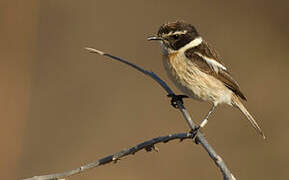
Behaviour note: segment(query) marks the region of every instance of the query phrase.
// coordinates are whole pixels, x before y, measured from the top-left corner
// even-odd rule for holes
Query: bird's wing
[[[244,100],[246,100],[246,98],[242,92],[241,92],[238,84],[233,78],[228,71],[224,64],[221,62],[220,57],[217,53],[207,42],[203,41],[199,46],[188,49],[185,53],[186,57],[192,61],[192,62],[198,66],[201,71],[214,77],[224,83],[224,85]]]

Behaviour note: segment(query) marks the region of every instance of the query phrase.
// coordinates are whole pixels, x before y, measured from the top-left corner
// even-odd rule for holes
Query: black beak
[[[159,41],[164,40],[160,37],[156,36],[151,36],[153,37],[148,37],[147,40],[150,41],[154,40],[155,41]]]

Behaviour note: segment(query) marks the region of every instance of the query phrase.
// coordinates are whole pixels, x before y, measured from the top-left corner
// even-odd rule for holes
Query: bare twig
[[[201,132],[197,132],[196,138],[194,134],[177,134],[155,138],[149,141],[147,141],[127,150],[123,150],[115,154],[111,155],[92,163],[82,166],[79,168],[65,172],[56,174],[52,174],[40,176],[37,176],[30,178],[24,180],[59,180],[72,175],[80,173],[84,171],[113,161],[115,162],[121,158],[130,154],[133,154],[138,151],[142,149],[146,149],[148,151],[155,149],[154,144],[161,142],[165,142],[169,141],[173,139],[179,139],[181,140],[189,138],[195,138],[195,142],[201,144],[202,146],[207,152],[211,158],[219,168],[223,176],[223,180],[235,180],[235,178],[226,165],[222,159],[214,150],[208,142]],[[90,52],[109,57],[112,59],[119,61],[132,67],[150,77],[158,83],[168,94],[173,95],[175,94],[167,84],[160,78],[154,73],[146,70],[136,65],[116,56],[91,48],[84,48]],[[189,114],[180,99],[177,102],[178,107],[190,128],[190,129],[194,130],[196,127],[195,123],[192,120]]]
[[[128,149],[121,150],[121,151],[103,158],[91,163],[87,164],[76,169],[60,173],[39,176],[35,176],[31,178],[23,179],[26,180],[59,180],[85,171],[111,162],[116,162],[122,158],[128,155],[133,155],[137,152],[143,149],[147,151],[149,151],[153,150],[157,151],[155,144],[162,143],[166,143],[173,140],[178,139],[181,141],[185,139],[193,139],[195,136],[195,134],[187,133],[177,133],[179,134],[174,134],[170,135],[157,137],[139,144],[135,146]]]
[[[214,150],[203,135],[203,134],[199,132],[196,137],[196,142],[200,143],[204,149],[208,152],[209,156],[213,159],[215,163],[219,168],[223,176],[224,180],[235,180],[235,178],[226,165],[222,159]],[[164,81],[160,78],[154,73],[150,71],[148,71],[140,67],[121,58],[111,55],[111,54],[100,51],[93,48],[84,48],[87,50],[92,53],[94,53],[112,58],[113,59],[121,62],[130,66],[147,75],[156,81],[157,83],[161,85],[166,92],[171,95],[175,94]],[[180,100],[178,100],[177,103],[178,107],[186,121],[190,128],[190,129],[194,130],[196,127],[195,123],[192,120],[189,114]]]

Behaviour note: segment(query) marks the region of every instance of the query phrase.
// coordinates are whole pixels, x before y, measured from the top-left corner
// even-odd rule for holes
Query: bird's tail
[[[252,116],[247,110],[239,99],[236,95],[233,95],[232,98],[232,105],[236,107],[246,116],[248,120],[257,132],[265,139],[266,139],[266,138],[260,127]]]

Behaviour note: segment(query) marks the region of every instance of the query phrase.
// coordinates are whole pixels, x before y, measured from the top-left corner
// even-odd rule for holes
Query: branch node
[[[186,138],[180,138],[179,142],[182,143],[180,142],[184,142],[182,141]],[[188,137],[189,137],[189,136],[188,135]]]
[[[112,161],[115,165],[120,159],[116,157],[113,157],[112,160]]]
[[[156,152],[159,152],[159,148],[158,148],[154,145],[149,145],[145,147],[146,152],[151,152],[152,150]]]
[[[153,149],[155,152],[159,152],[159,148],[154,145],[153,148]]]
[[[197,138],[194,139],[195,144],[197,144],[197,146],[200,142],[201,141]]]

